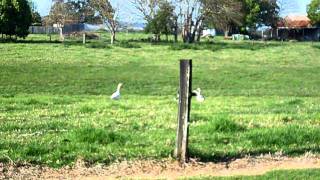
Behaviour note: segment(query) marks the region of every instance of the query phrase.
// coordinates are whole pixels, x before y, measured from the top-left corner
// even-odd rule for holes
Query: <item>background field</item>
[[[186,58],[193,59],[194,69],[193,82],[194,88],[201,87],[206,98],[206,102],[202,104],[193,101],[191,114],[190,137],[190,155],[205,161],[219,161],[247,155],[255,155],[280,152],[287,155],[300,155],[308,151],[320,153],[320,43],[240,42],[224,41],[220,39],[195,45],[165,43],[153,44],[142,41],[146,36],[142,34],[121,34],[118,43],[113,47],[102,41],[92,41],[83,46],[78,40],[69,40],[63,44],[57,42],[47,43],[48,37],[32,35],[25,41],[17,43],[0,43],[0,162],[13,161],[17,163],[29,162],[35,164],[44,164],[55,167],[74,163],[79,157],[89,163],[109,163],[117,160],[134,159],[158,159],[170,157],[175,144],[177,104],[174,100],[178,89],[179,59]],[[121,101],[111,101],[109,98],[119,82],[124,83]]]

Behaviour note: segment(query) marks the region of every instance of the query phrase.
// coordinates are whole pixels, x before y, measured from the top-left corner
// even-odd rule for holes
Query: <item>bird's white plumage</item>
[[[122,84],[120,84],[122,83],[118,84],[117,90],[111,95],[110,99],[115,100],[119,100],[121,96],[120,91]]]
[[[201,90],[199,87],[198,89],[193,91],[193,92],[196,96],[196,100],[199,102],[204,102],[205,101],[205,97],[201,94]]]

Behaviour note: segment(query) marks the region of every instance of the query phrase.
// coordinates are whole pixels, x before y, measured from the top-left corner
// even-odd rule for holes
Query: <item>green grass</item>
[[[264,175],[256,176],[247,176],[227,177],[206,177],[188,178],[191,180],[199,180],[197,179],[206,180],[245,180],[279,180],[283,179],[294,180],[309,179],[316,180],[320,179],[320,170],[318,169],[311,169],[309,170],[287,170],[275,171],[269,172]]]
[[[44,164],[55,167],[74,163],[77,158],[81,158],[90,164],[99,162],[108,164],[117,160],[134,159],[161,159],[171,156],[175,145],[177,104],[174,100],[178,87],[179,77],[179,59],[191,58],[194,64],[193,87],[201,87],[207,99],[203,105],[193,101],[191,114],[190,135],[190,154],[204,161],[220,161],[242,156],[281,151],[288,155],[300,155],[308,151],[320,153],[320,60],[319,43],[315,43],[241,42],[224,41],[220,39],[195,45],[175,44],[171,42],[166,43],[150,44],[144,34],[119,34],[120,41],[113,46],[101,41],[90,41],[84,46],[80,40],[68,40],[63,44],[54,42],[49,44],[46,36],[32,35],[25,41],[0,43],[0,161],[7,162],[10,158],[17,163],[29,162],[35,164]],[[109,97],[120,81],[124,84],[121,101],[110,101]],[[102,39],[107,40],[104,33]]]

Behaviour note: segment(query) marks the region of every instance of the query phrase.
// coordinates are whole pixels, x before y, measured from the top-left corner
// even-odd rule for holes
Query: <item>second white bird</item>
[[[110,99],[115,100],[119,100],[121,96],[120,91],[121,88],[123,84],[121,82],[119,85],[118,83],[117,90],[111,95]]]

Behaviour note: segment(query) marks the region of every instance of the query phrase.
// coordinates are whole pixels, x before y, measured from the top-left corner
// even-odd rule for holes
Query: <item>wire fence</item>
[[[30,26],[29,29],[29,33],[34,34],[58,34],[59,32],[59,28],[54,27],[50,26]],[[72,34],[70,33],[85,31],[85,25],[83,24],[67,24],[69,25],[65,25],[62,29],[63,34]]]

